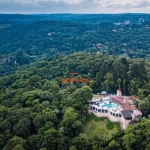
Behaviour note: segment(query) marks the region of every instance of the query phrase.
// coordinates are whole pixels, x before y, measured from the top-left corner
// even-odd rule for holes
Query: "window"
[[[93,107],[93,110],[95,110],[95,107]]]
[[[105,113],[108,113],[108,110],[105,110]]]
[[[101,109],[98,109],[98,112],[101,112]]]
[[[113,116],[115,116],[115,113],[113,113]]]
[[[116,114],[116,117],[118,117],[118,114]]]
[[[121,114],[119,114],[119,117],[121,117]]]
[[[112,112],[109,113],[112,115]]]
[[[104,113],[104,110],[102,110],[102,113]]]
[[[97,112],[97,107],[96,110]]]
[[[93,102],[90,102],[90,105],[93,105]]]

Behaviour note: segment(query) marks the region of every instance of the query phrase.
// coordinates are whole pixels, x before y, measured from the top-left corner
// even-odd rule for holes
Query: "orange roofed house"
[[[95,101],[90,101],[89,104],[89,112],[94,114],[99,117],[107,117],[110,121],[115,122],[120,122],[121,128],[123,130],[125,130],[131,121],[135,120],[139,120],[140,119],[142,114],[136,107],[133,101],[132,100],[133,96],[122,96],[121,91],[119,90],[117,90],[117,95],[109,96],[104,97]],[[136,98],[137,100],[137,97],[133,97]]]

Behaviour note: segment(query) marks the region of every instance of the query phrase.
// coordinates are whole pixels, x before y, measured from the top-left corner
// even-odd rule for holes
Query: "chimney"
[[[124,99],[124,104],[126,101],[124,97]]]

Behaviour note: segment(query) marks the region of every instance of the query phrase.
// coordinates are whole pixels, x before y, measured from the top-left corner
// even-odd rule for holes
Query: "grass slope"
[[[83,130],[83,133],[87,135],[85,136],[90,136],[98,126],[101,126],[107,129],[109,133],[110,139],[112,136],[112,134],[120,131],[120,127],[119,123],[113,123],[106,118],[101,118],[94,116],[96,115],[90,114],[89,114],[88,118]]]

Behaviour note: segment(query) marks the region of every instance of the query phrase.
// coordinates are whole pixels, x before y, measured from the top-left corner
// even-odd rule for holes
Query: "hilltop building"
[[[122,130],[125,130],[129,124],[130,123],[134,120],[138,120],[140,119],[142,115],[141,111],[138,110],[134,104],[133,100],[132,102],[133,97],[131,96],[122,96],[121,91],[119,90],[117,90],[117,94],[112,96],[107,96],[97,100],[91,101],[89,103],[89,113],[92,113],[98,117],[107,117],[110,121],[115,122],[119,122]],[[135,96],[134,98],[136,98]]]

